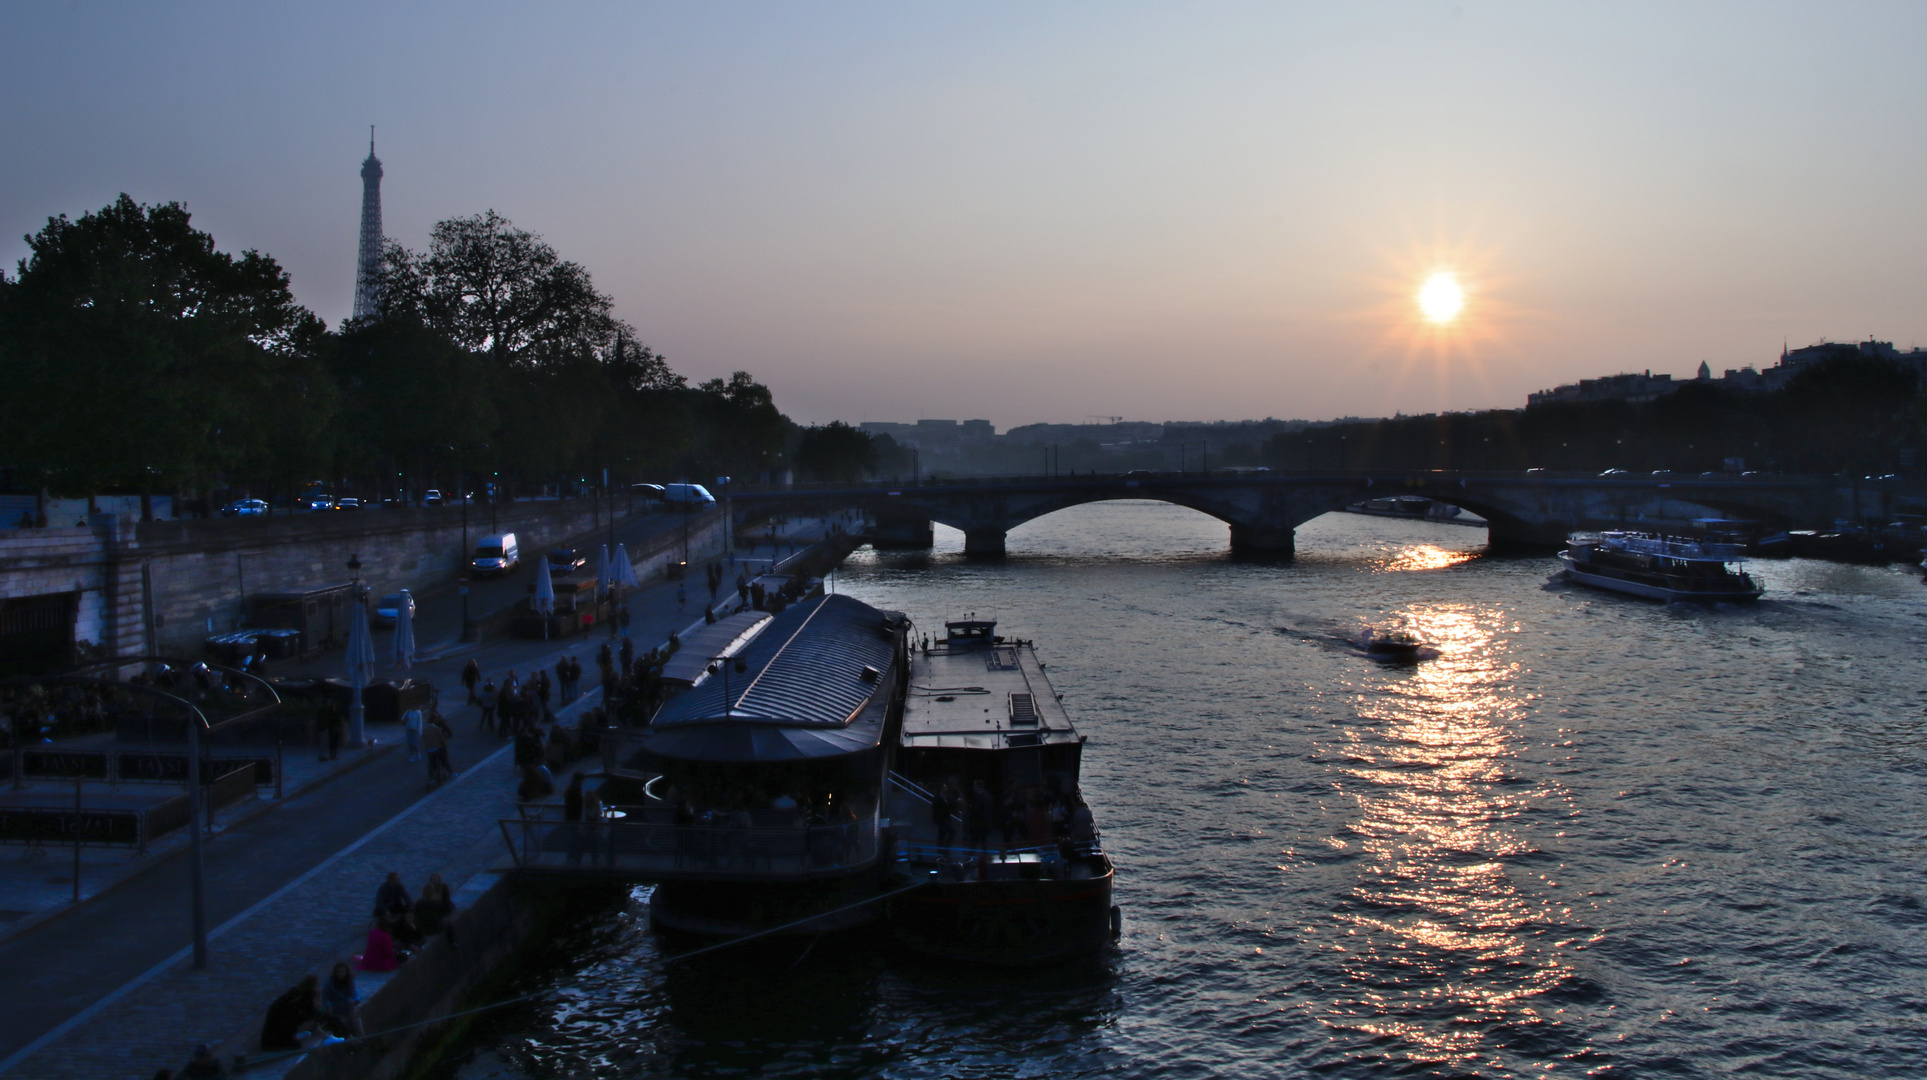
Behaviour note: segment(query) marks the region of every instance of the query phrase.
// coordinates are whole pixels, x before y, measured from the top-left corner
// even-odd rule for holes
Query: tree
[[[842,421],[833,421],[826,426],[806,428],[800,435],[793,457],[796,466],[806,479],[829,481],[854,481],[876,472],[879,460],[878,448],[869,434]]]
[[[62,214],[27,239],[31,252],[13,280],[0,280],[0,430],[7,432],[4,456],[55,487],[74,492],[155,487],[208,480],[245,462],[260,461],[274,449],[280,395],[316,382],[315,350],[326,333],[321,321],[294,302],[286,273],[270,257],[249,250],[238,257],[217,251],[212,237],[191,227],[189,211],[179,202],[145,207],[123,194],[113,204],[72,221]],[[332,402],[320,391],[303,404],[324,421]]]
[[[384,249],[383,315],[412,315],[465,348],[490,354],[499,366],[541,368],[609,350],[628,330],[611,315],[613,300],[595,290],[588,271],[579,264],[565,261],[540,236],[516,227],[491,209],[475,216],[443,220],[433,228],[428,251],[419,255],[391,242]]]

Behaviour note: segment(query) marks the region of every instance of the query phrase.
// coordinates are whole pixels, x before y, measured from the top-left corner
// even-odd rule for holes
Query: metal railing
[[[746,825],[727,823],[679,823],[647,820],[644,811],[634,810],[617,819],[582,822],[554,821],[546,812],[498,821],[518,869],[612,874],[643,877],[759,880],[808,878],[849,872],[874,863],[879,853],[880,821],[874,814],[867,820],[834,825]]]

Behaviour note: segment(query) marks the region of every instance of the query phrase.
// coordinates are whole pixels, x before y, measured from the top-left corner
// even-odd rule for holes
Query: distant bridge
[[[1008,530],[1049,513],[1085,503],[1118,500],[1156,500],[1187,507],[1227,522],[1234,553],[1291,556],[1297,527],[1316,517],[1373,498],[1415,494],[1470,510],[1488,520],[1491,543],[1539,546],[1559,543],[1573,529],[1621,527],[1684,528],[1696,518],[1744,519],[1770,529],[1829,528],[1838,520],[1887,522],[1894,513],[1927,508],[1927,483],[1917,480],[1866,480],[1828,476],[1712,476],[1490,472],[1383,472],[1105,475],[947,480],[905,484],[835,484],[731,491],[735,517],[859,508],[873,518],[878,543],[905,547],[930,546],[932,521],[961,530],[967,554],[1001,555]]]

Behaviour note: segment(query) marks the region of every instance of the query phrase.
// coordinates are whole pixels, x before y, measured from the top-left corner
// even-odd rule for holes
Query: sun
[[[1437,324],[1449,323],[1459,316],[1465,306],[1465,294],[1455,275],[1447,271],[1437,271],[1428,277],[1417,293],[1417,302],[1421,312],[1427,321]]]

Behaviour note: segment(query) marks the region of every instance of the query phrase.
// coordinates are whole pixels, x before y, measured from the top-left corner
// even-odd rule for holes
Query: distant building
[[[991,441],[995,436],[995,427],[990,421],[981,419],[959,421],[948,419],[922,419],[915,423],[867,422],[860,423],[860,429],[873,436],[888,435],[901,446],[937,451],[953,449],[969,444]]]
[[[1669,374],[1655,375],[1648,370],[1641,373],[1625,373],[1587,380],[1529,394],[1528,407],[1554,403],[1585,402],[1615,400],[1634,402],[1649,402],[1673,392],[1681,386]]]
[[[1902,353],[1890,343],[1870,339],[1859,343],[1822,342],[1791,351],[1784,347],[1778,363],[1761,371],[1750,365],[1737,369],[1728,369],[1715,379],[1708,364],[1702,361],[1693,380],[1676,381],[1669,375],[1654,375],[1649,371],[1586,380],[1528,394],[1528,407],[1551,403],[1614,400],[1646,402],[1673,392],[1691,382],[1743,392],[1763,392],[1781,389],[1798,371],[1818,363],[1839,358],[1865,357],[1891,360],[1916,371],[1927,383],[1927,351],[1917,347]]]

